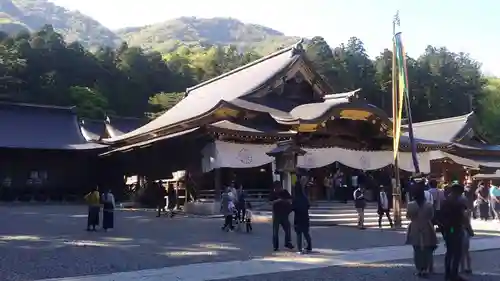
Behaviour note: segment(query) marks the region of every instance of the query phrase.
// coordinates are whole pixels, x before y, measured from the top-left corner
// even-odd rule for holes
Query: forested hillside
[[[251,52],[239,52],[238,48],[217,46],[188,48],[184,46],[168,53],[149,52],[123,44],[116,49],[104,47],[93,53],[85,49],[78,43],[68,43],[50,26],[46,26],[31,34],[22,33],[15,36],[0,35],[0,92],[3,100],[60,105],[77,105],[82,116],[98,118],[107,113],[128,116],[154,115],[170,107],[182,97],[182,92],[188,87],[259,58],[258,54]],[[498,127],[500,100],[499,79],[484,79],[480,71],[480,64],[466,54],[453,52],[443,47],[428,46],[420,57],[408,59],[412,113],[415,122],[459,115],[474,109],[480,116],[484,129],[489,137],[499,140]],[[373,61],[368,57],[361,39],[354,37],[340,46],[329,46],[322,37],[315,37],[307,45],[308,56],[337,92],[362,88],[362,96],[369,102],[390,112],[391,100],[391,50],[383,50]]]
[[[127,28],[117,31],[117,34],[131,46],[139,46],[147,50],[153,50],[163,52],[170,52],[183,45],[194,47],[195,46],[208,46],[215,45],[228,46],[230,45],[235,46],[242,51],[253,51],[260,54],[267,54],[283,46],[287,46],[297,42],[300,38],[296,37],[286,36],[282,33],[273,29],[264,26],[253,24],[245,24],[238,20],[229,18],[216,18],[206,19],[190,17],[184,17],[168,21],[143,27]]]
[[[272,52],[279,47],[295,43],[299,38],[286,36],[280,32],[267,27],[254,24],[245,24],[238,20],[229,18],[221,18],[205,19],[186,17],[170,20],[161,23],[140,27],[133,27],[115,31],[110,30],[92,18],[77,11],[70,11],[45,0],[0,0],[0,30],[12,34],[22,31],[37,31],[43,26],[49,24],[69,43],[77,41],[85,47],[93,49],[103,46],[118,47],[123,40],[131,46],[138,46],[148,51],[153,50],[164,52],[171,51],[182,45],[191,46],[232,45],[237,46],[239,50],[252,50],[260,54]]]
[[[0,0],[0,31],[2,31],[13,34],[23,30],[36,31],[48,24],[52,25],[58,32],[64,36],[65,40],[69,42],[78,41],[84,46],[88,48],[92,48],[102,46],[116,46],[122,41],[115,33],[102,25],[97,21],[77,11],[71,11],[53,4],[45,0]]]

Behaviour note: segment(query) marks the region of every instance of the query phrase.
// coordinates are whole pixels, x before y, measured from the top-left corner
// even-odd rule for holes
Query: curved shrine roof
[[[135,137],[152,132],[156,130],[177,124],[202,116],[214,109],[223,102],[232,102],[265,86],[267,82],[289,68],[300,57],[302,53],[296,50],[303,50],[300,42],[294,45],[276,52],[270,55],[217,77],[202,83],[186,90],[186,97],[172,108],[157,118],[145,125],[135,130],[125,134],[105,140],[111,143]]]
[[[459,116],[429,121],[413,123],[413,130],[415,138],[425,139],[438,142],[455,142],[460,140],[464,135],[468,133],[468,129],[472,127],[470,123],[474,117],[474,113],[471,112],[467,114]],[[406,129],[408,128],[407,124],[402,126]],[[408,136],[408,132],[405,132],[405,135]]]
[[[83,119],[81,122],[81,130],[84,137],[87,141],[99,141],[105,134],[105,130],[106,130],[104,122],[101,120],[97,120]]]
[[[120,136],[126,134],[135,130],[139,128],[147,123],[145,119],[136,118],[130,117],[107,117],[105,123],[107,135],[111,137],[111,138]]]
[[[0,147],[5,148],[47,149],[62,150],[85,149],[103,148],[103,145],[88,142],[83,135],[75,112],[72,107],[61,107],[14,103],[0,103],[0,133],[2,137],[0,139]]]

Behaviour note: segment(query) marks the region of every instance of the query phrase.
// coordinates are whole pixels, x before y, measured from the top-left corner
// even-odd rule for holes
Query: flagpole
[[[392,64],[392,98],[393,120],[393,148],[396,153],[399,149],[399,147],[396,147],[397,128],[396,124],[398,124],[398,101],[397,78],[396,55],[396,48],[395,44],[394,37],[396,33],[396,25],[399,25],[399,10],[393,20],[393,31],[392,35],[393,41]],[[398,160],[398,155],[396,154],[393,165],[394,169],[393,198],[394,216],[394,221],[395,227],[399,228],[402,226],[401,209],[401,193],[400,178]]]

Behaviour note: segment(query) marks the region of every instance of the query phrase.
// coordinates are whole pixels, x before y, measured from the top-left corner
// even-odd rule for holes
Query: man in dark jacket
[[[288,191],[283,189],[280,182],[276,181],[274,184],[274,191],[270,195],[269,200],[272,205],[272,213],[273,235],[273,241],[274,251],[279,251],[279,229],[281,225],[285,233],[285,247],[289,249],[293,249],[294,247],[291,242],[291,228],[289,219],[289,215],[292,209],[292,205],[291,203],[292,199],[291,195]]]
[[[296,233],[297,242],[297,246],[300,254],[310,253],[312,250],[311,238],[309,230],[310,226],[309,210],[310,206],[309,201],[306,196],[304,192],[305,185],[308,180],[306,176],[300,178],[295,185],[294,190],[294,197],[292,203],[292,207],[294,214],[294,229]],[[306,240],[307,246],[303,251],[302,245],[302,241],[303,237]]]
[[[157,209],[157,217],[161,216],[162,211],[165,211],[166,204],[165,195],[166,197],[166,192],[165,188],[162,183],[161,180],[155,182],[151,182],[152,187],[154,190],[154,200],[156,201]]]
[[[455,183],[450,188],[450,193],[441,207],[441,216],[442,220],[441,224],[443,236],[446,245],[445,264],[445,276],[446,280],[455,281],[465,280],[458,273],[460,261],[461,261],[462,255],[463,236],[468,219],[466,213],[467,208],[462,196],[464,189],[462,185]]]

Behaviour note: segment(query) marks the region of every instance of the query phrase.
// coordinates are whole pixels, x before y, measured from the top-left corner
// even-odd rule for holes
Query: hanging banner
[[[264,145],[242,144],[216,141],[208,145],[202,150],[203,155],[202,166],[204,172],[208,172],[213,169],[222,168],[249,168],[258,167],[272,162],[275,159],[265,154],[277,146],[275,145]],[[338,162],[346,166],[353,168],[367,171],[380,169],[393,163],[393,156],[392,151],[358,151],[334,147],[332,148],[304,149],[307,153],[303,156],[298,156],[298,167],[309,169],[323,167]],[[399,167],[405,171],[414,172],[414,167],[411,153],[407,152],[399,152]],[[417,154],[421,172],[430,172],[431,151]]]
[[[204,172],[212,171],[212,169],[230,167],[228,168],[247,168],[258,167],[272,162],[275,159],[265,154],[276,147],[276,145],[264,145],[242,144],[218,141],[215,142],[206,146],[202,151],[203,155],[202,165]]]

